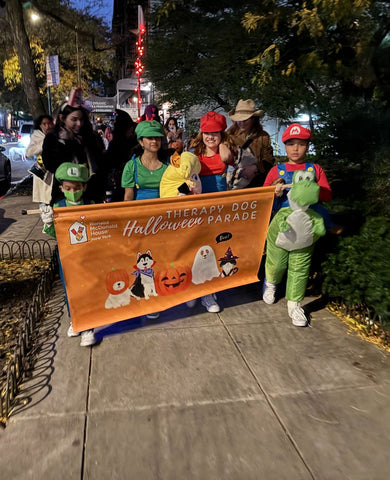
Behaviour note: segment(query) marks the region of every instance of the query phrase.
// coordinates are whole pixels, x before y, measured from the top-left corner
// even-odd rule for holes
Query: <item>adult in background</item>
[[[60,109],[55,125],[54,131],[46,135],[43,143],[42,158],[45,168],[53,174],[62,163],[67,162],[86,165],[90,178],[89,183],[88,197],[96,203],[102,202],[104,198],[104,184],[99,171],[99,167],[101,166],[102,144],[101,140],[94,131],[87,110],[81,104],[75,103],[72,105],[69,103],[64,103]],[[61,198],[58,180],[54,179],[52,191],[51,206]]]
[[[159,114],[159,110],[157,106],[152,104],[145,106],[144,114],[141,117],[140,121],[150,121],[154,120],[160,123],[163,123]]]
[[[141,121],[150,121],[154,120],[158,122],[163,125],[163,120],[159,114],[159,110],[157,106],[152,104],[145,106],[144,114],[141,117]],[[166,139],[165,134],[161,139],[161,147],[162,151],[171,150],[168,144],[167,137]],[[170,151],[165,154],[166,161],[169,161],[169,157],[173,153]]]
[[[170,144],[170,142],[183,141],[183,131],[182,129],[178,127],[177,119],[174,117],[169,117],[167,121],[165,122],[164,127],[164,131],[168,144]]]
[[[124,167],[131,157],[134,149],[137,145],[137,139],[135,133],[136,124],[128,113],[118,108],[115,112],[115,119],[112,139],[109,144],[107,151],[104,155],[104,174],[106,181],[106,201],[122,201],[124,197],[124,191],[121,185],[121,180]]]
[[[99,135],[102,140],[104,147],[105,152],[108,148],[109,142],[104,133],[105,133],[106,126],[102,125],[98,127],[97,127],[95,131]]]
[[[262,186],[268,172],[274,164],[273,150],[272,148],[269,134],[264,130],[260,122],[263,112],[262,110],[256,110],[254,101],[251,99],[244,100],[240,99],[235,108],[228,113],[229,118],[235,123],[227,130],[228,135],[237,148],[237,158],[236,163],[240,168],[240,174],[246,181],[246,188]],[[247,161],[245,165],[240,166],[241,157],[244,153],[247,158],[253,155],[253,161]]]
[[[33,191],[32,198],[34,202],[49,204],[51,199],[51,193],[53,181],[53,174],[45,170],[42,160],[42,154],[43,142],[47,134],[53,130],[54,126],[53,118],[50,115],[44,114],[34,120],[34,130],[31,136],[30,143],[26,151],[26,156],[31,157],[35,156],[37,162],[31,167],[30,171],[33,175]]]
[[[112,141],[113,137],[113,133],[112,128],[110,125],[107,125],[104,131],[104,137],[107,141],[107,145],[108,144]]]
[[[46,134],[53,130],[54,126],[53,118],[49,115],[44,114],[40,116],[34,120],[34,130],[31,136],[30,143],[26,150],[26,154],[28,157],[37,156],[41,155],[42,151],[43,142]]]

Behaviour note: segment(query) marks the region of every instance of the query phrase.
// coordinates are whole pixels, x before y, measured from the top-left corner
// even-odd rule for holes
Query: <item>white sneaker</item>
[[[80,332],[76,332],[73,330],[73,326],[71,322],[70,323],[67,333],[67,336],[70,337],[76,337],[80,335]]]
[[[93,329],[89,329],[91,330],[82,331],[81,334],[80,346],[90,346],[94,345],[97,341]]]
[[[194,300],[187,301],[186,304],[188,308],[194,308],[196,304],[197,300],[198,299],[192,299]]]
[[[288,313],[291,319],[294,326],[302,327],[306,327],[308,322],[308,320],[305,313],[303,309],[300,305],[299,302],[288,301],[287,303],[288,309]]]
[[[154,313],[148,314],[147,313],[146,318],[153,320],[158,319],[160,315],[160,312],[156,312]]]
[[[263,294],[263,301],[267,304],[272,304],[275,302],[277,285],[272,283],[265,280],[265,286]]]
[[[201,304],[206,307],[207,311],[211,313],[216,313],[220,312],[220,308],[218,304],[215,299],[216,298],[214,294],[212,294],[201,297]]]

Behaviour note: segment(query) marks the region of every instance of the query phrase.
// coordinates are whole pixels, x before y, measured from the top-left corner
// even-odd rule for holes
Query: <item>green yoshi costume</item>
[[[290,206],[280,209],[271,222],[268,230],[267,239],[265,272],[266,276],[263,299],[266,304],[274,304],[277,284],[282,281],[285,271],[287,270],[286,298],[288,302],[288,312],[295,326],[307,326],[307,318],[299,303],[304,297],[309,274],[311,259],[315,242],[326,233],[322,217],[308,206],[318,202],[320,188],[316,181],[314,171],[296,171],[294,174],[292,187],[288,194]]]

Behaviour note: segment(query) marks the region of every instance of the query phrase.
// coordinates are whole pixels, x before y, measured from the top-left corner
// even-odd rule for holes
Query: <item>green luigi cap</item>
[[[163,128],[161,124],[155,120],[150,121],[143,121],[138,124],[135,130],[137,137],[137,141],[144,137],[163,137],[164,133]]]
[[[65,181],[63,180],[78,182],[86,183],[89,179],[89,175],[88,168],[81,164],[76,164],[68,162],[63,162],[57,169],[55,173],[55,177],[60,181]]]

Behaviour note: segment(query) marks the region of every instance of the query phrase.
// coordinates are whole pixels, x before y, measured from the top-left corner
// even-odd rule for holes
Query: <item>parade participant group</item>
[[[305,161],[312,133],[309,129],[297,123],[287,126],[282,137],[287,157],[285,162],[276,164],[269,134],[263,128],[260,121],[263,114],[251,99],[240,99],[237,104],[227,115],[231,125],[227,130],[227,116],[213,111],[206,112],[199,120],[199,132],[185,143],[186,132],[179,128],[176,118],[171,117],[163,124],[156,105],[148,105],[138,124],[124,111],[116,110],[114,125],[93,130],[88,107],[79,91],[60,107],[54,126],[51,117],[41,117],[36,121],[37,168],[42,170],[41,178],[49,179],[46,185],[46,195],[34,200],[39,202],[45,232],[56,237],[53,209],[109,202],[141,202],[145,200],[187,195],[200,195],[213,192],[226,192],[274,185],[274,199],[266,247],[265,278],[261,278],[263,302],[271,306],[283,293],[281,288],[283,277],[287,275],[286,297],[288,315],[295,326],[307,326],[310,318],[300,304],[304,298],[315,241],[327,231],[338,234],[341,228],[334,224],[330,214],[322,203],[331,201],[332,193],[325,173],[321,166]],[[223,277],[235,274],[238,270],[236,263],[237,257],[229,248],[220,259]],[[93,329],[81,332],[74,331],[68,307],[69,324],[68,337],[81,335],[80,346],[91,346],[97,343]],[[199,302],[208,312],[216,313],[222,310],[216,295],[212,293],[201,297]],[[158,319],[159,311],[146,315],[150,319]],[[147,252],[140,261],[152,264]],[[196,303],[196,299],[187,302],[187,308],[193,308]],[[61,273],[66,298],[67,287],[65,276]]]

